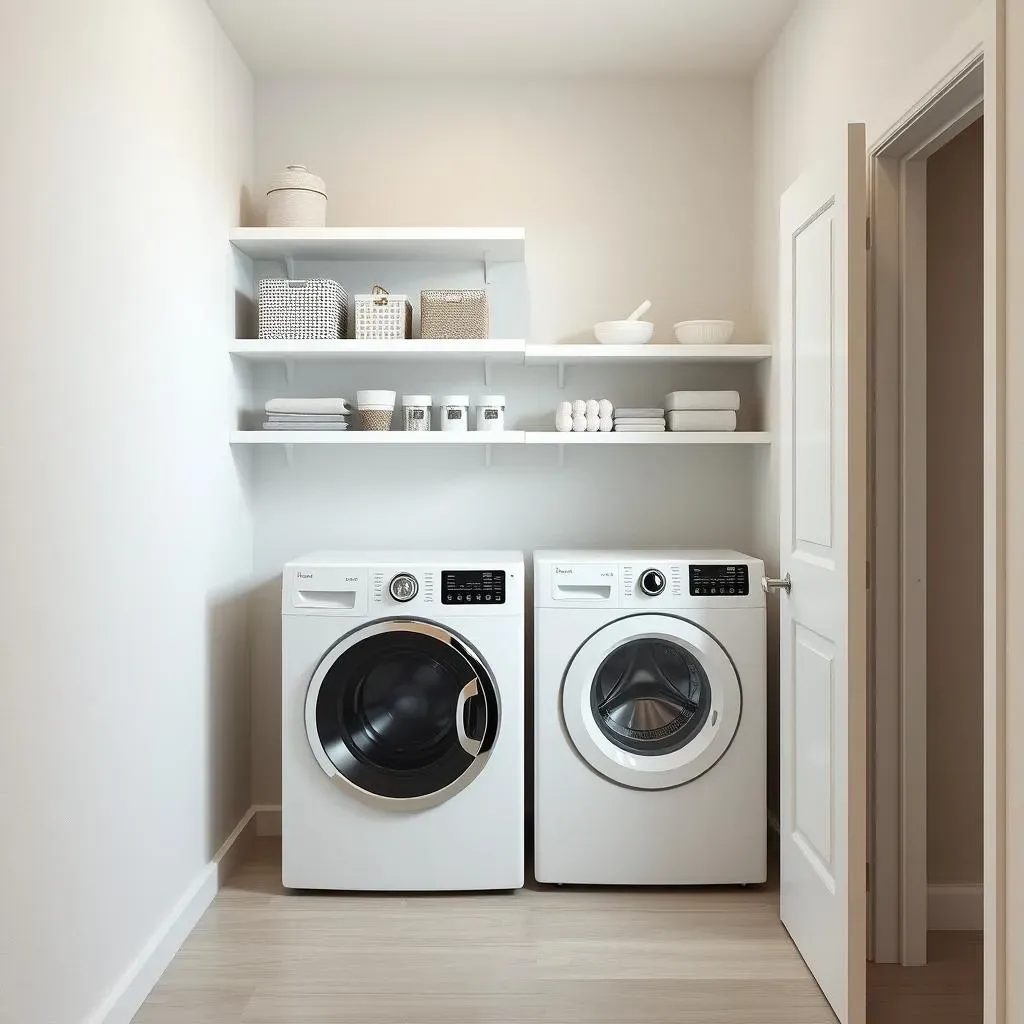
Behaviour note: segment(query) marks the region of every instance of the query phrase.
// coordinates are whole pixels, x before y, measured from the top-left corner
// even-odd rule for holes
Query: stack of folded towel
[[[556,410],[555,419],[556,430],[560,432],[610,432],[613,427],[613,405],[608,399],[590,399],[571,402],[565,401],[559,404]]]
[[[664,411],[659,408],[619,408],[615,409],[614,426],[615,432],[665,432],[666,422]]]
[[[666,395],[665,408],[669,431],[736,431],[737,415],[740,405],[740,395],[734,391],[678,391]]]
[[[354,411],[351,403],[342,398],[275,398],[268,401],[265,406],[267,417],[263,425],[264,430],[312,430],[316,431],[331,430],[343,431],[347,429],[347,418]]]

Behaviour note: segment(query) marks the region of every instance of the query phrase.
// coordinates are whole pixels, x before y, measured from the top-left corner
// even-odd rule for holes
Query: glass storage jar
[[[403,415],[403,426],[405,431],[431,431],[431,415],[432,397],[428,395],[404,395],[402,399]]]

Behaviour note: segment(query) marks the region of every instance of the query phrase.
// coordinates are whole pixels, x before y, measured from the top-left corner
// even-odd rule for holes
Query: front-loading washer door
[[[460,638],[433,623],[401,618],[368,624],[340,639],[323,657],[310,680],[305,707],[306,732],[314,757],[328,775],[372,800],[409,810],[437,804],[457,793],[481,771],[497,735],[499,711],[497,688],[481,657]]]
[[[741,686],[733,663],[719,643],[703,629],[688,620],[661,614],[638,614],[617,620],[593,633],[577,651],[566,670],[562,690],[562,711],[567,731],[580,756],[598,773],[622,785],[643,789],[664,789],[686,784],[711,769],[726,753],[738,728],[742,707]]]

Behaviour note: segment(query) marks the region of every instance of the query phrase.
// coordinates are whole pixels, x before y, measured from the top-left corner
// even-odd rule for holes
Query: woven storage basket
[[[374,285],[372,295],[355,295],[355,338],[362,340],[400,340],[410,338],[412,333],[412,306],[406,295],[391,295],[379,285]]]
[[[275,175],[271,179],[267,194],[267,227],[325,227],[328,197],[324,181],[302,165],[290,165],[285,170]]]
[[[421,313],[420,334],[423,339],[485,339],[489,337],[489,308],[486,290],[462,290],[449,289],[445,290],[421,290]]]
[[[338,281],[322,279],[299,281],[270,278],[264,278],[259,281],[258,335],[261,340],[336,340],[344,337],[347,331],[348,309],[348,295]]]

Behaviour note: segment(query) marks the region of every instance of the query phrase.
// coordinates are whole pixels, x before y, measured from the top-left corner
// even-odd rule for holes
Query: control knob
[[[389,588],[390,595],[396,602],[405,603],[412,600],[418,594],[418,583],[415,577],[408,573],[400,573],[392,578]]]
[[[659,596],[664,592],[666,585],[666,579],[663,573],[656,569],[647,569],[641,574],[639,583],[641,592],[648,596]]]

